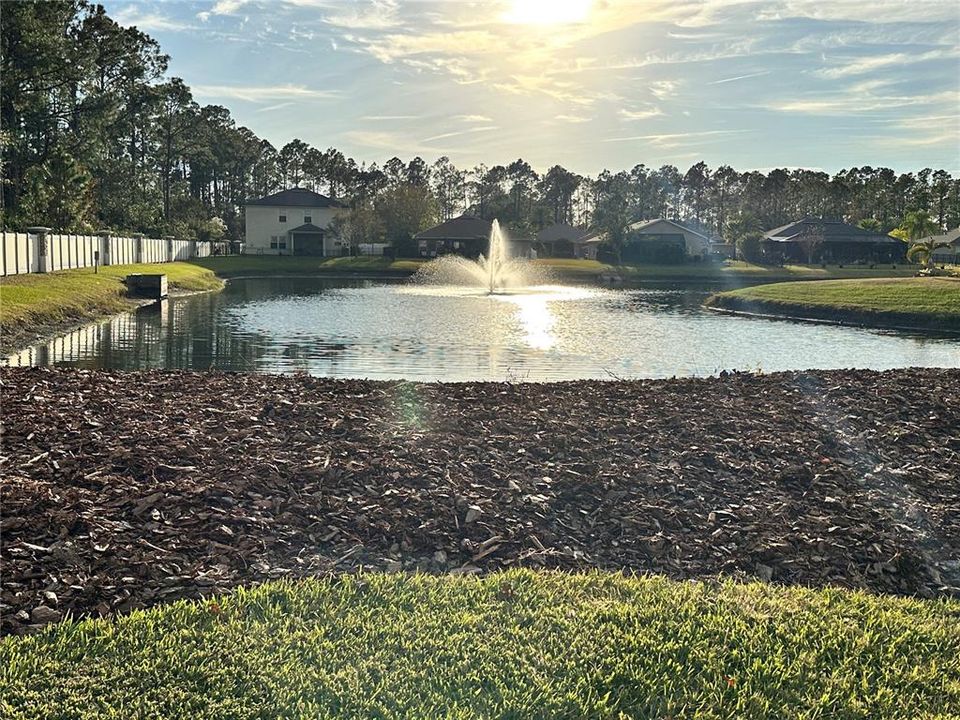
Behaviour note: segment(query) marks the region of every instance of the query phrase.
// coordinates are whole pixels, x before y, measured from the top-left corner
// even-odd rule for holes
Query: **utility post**
[[[96,233],[100,240],[99,264],[105,266],[109,266],[111,263],[110,248],[113,231],[109,229],[103,229],[96,231]]]

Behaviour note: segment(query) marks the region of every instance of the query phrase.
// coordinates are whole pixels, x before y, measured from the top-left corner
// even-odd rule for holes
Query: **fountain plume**
[[[501,228],[497,219],[493,219],[486,255],[482,253],[476,261],[461,256],[449,255],[432,260],[419,270],[415,278],[419,282],[439,284],[464,285],[481,287],[491,294],[529,285],[531,276],[531,266],[526,260],[512,258],[509,247],[509,240]]]

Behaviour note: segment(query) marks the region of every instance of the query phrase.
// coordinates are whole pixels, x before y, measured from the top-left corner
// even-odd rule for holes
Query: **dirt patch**
[[[2,370],[2,631],[16,633],[70,614],[104,616],[183,597],[190,598],[268,579],[368,568],[470,573],[518,565],[570,569],[595,567],[699,578],[727,575],[814,586],[835,585],[926,597],[960,592],[960,370],[806,372],[657,381],[538,384],[427,384],[329,380],[305,377],[158,371],[129,373],[7,368]]]

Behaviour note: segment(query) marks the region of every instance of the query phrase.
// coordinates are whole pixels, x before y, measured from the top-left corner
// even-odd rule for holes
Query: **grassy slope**
[[[749,287],[718,294],[708,300],[709,305],[730,309],[759,311],[799,316],[824,317],[851,315],[864,318],[875,316],[877,320],[888,319],[892,322],[913,320],[952,327],[960,327],[960,278],[914,278],[880,279],[866,279],[779,283]]]
[[[406,274],[415,272],[424,262],[416,259],[406,259],[394,260],[380,256],[343,257],[331,258],[291,256],[268,256],[244,255],[240,256],[210,257],[190,260],[192,264],[212,270],[222,277],[235,277],[247,275],[284,274],[304,274],[340,272]]]
[[[8,638],[0,642],[0,713],[4,718],[93,717],[556,717],[683,717],[688,718],[783,717],[903,718],[956,716],[960,711],[960,602],[912,600],[841,591],[749,585],[678,582],[655,577],[629,579],[612,573],[573,574],[512,571],[478,579],[378,574],[265,585],[201,604],[180,603],[133,614],[117,621],[67,622],[28,638]]]
[[[168,275],[168,289],[176,291],[195,291],[219,289],[223,284],[211,271],[186,263],[139,264],[102,267],[96,275],[92,269],[73,270],[47,274],[35,274],[5,277],[0,282],[0,330],[7,332],[29,325],[40,326],[79,321],[121,311],[132,306],[124,297],[126,289],[120,280],[128,274],[140,272],[147,273],[163,272]]]

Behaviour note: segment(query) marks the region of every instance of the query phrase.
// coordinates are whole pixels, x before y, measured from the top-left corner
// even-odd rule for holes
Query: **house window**
[[[304,223],[312,223],[312,216],[310,215],[305,215],[304,218]]]
[[[272,249],[277,249],[278,245],[278,241],[277,236],[271,236],[270,247]]]
[[[280,240],[278,243],[278,248],[281,249],[285,249],[287,248],[287,244],[285,240]]]
[[[287,218],[285,214],[280,214],[279,217],[279,222],[284,223],[287,221]]]

